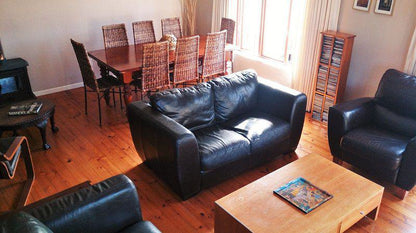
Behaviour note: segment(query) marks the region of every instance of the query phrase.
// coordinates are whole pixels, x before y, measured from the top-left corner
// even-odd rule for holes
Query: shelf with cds
[[[355,36],[350,34],[332,31],[326,31],[321,33],[322,35],[317,69],[314,86],[314,92],[312,108],[312,118],[319,121],[327,122],[328,120],[329,108],[342,100],[343,95],[345,88],[351,56],[353,44]]]

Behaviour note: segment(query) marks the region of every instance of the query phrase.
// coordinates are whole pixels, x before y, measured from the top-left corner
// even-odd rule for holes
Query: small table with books
[[[50,119],[52,132],[56,133],[59,129],[55,125],[54,117],[55,109],[55,104],[49,100],[43,99],[31,99],[29,100],[21,101],[6,105],[0,108],[0,137],[4,131],[13,131],[14,136],[18,133],[16,131],[20,129],[29,127],[34,126],[38,128],[40,132],[42,138],[43,144],[43,148],[46,150],[50,148],[49,144],[47,143],[46,136],[46,126],[49,119]],[[21,115],[10,115],[12,106],[17,107],[22,107],[26,105],[26,111],[30,110],[30,106],[34,103],[41,103],[41,106],[38,112],[36,113]]]
[[[383,187],[340,166],[318,155],[311,154],[297,160],[247,185],[215,202],[215,233],[225,232],[229,233],[236,232],[343,232],[367,215],[374,221],[377,217],[384,189]],[[274,193],[299,181],[306,181],[329,194],[330,198],[307,213],[296,207],[280,196]],[[292,196],[298,197],[298,194],[293,192]]]

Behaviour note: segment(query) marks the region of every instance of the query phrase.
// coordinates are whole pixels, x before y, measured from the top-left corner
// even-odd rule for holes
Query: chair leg
[[[87,115],[87,91],[85,85],[84,88],[84,96],[85,110],[85,115]]]
[[[342,165],[343,163],[343,162],[340,158],[334,157],[333,158],[333,162],[339,165]]]
[[[119,93],[120,105],[120,109],[124,108],[123,107],[122,102],[122,94],[121,87],[119,87]]]
[[[401,199],[402,200],[408,195],[409,191],[406,190],[398,187],[396,186],[395,185],[393,192],[394,190],[394,195]]]
[[[113,102],[114,107],[116,107],[115,94],[115,89],[113,88],[112,90]]]
[[[32,187],[35,177],[34,169],[30,151],[27,139],[23,139],[25,140],[22,143],[22,157],[24,160],[26,169],[27,179],[25,183],[23,191],[17,205],[19,209],[21,207],[22,207],[26,205],[27,199]]]
[[[101,113],[101,107],[100,98],[101,100],[99,93],[97,93],[98,108],[99,112],[99,124],[100,128],[102,126]]]

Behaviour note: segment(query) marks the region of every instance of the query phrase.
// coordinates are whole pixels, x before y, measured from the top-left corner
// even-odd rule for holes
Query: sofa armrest
[[[341,152],[340,143],[342,136],[351,130],[369,123],[372,119],[374,106],[373,98],[366,97],[334,105],[329,109],[328,124],[328,139],[332,155],[336,157],[341,158]]]
[[[73,232],[95,233],[98,232],[117,232],[128,226],[136,223],[142,220],[140,205],[136,188],[130,179],[123,175],[117,175],[99,183],[56,198],[37,205],[32,205],[22,208],[23,211],[28,213],[41,221],[54,232],[60,233]]]
[[[396,183],[397,186],[401,188],[409,191],[410,190],[415,186],[416,182],[416,137],[414,137],[414,138],[410,140],[409,144],[408,144],[404,153],[402,159]]]
[[[138,101],[128,105],[127,111],[131,134],[136,148],[138,152],[150,167],[170,185],[174,191],[178,193],[184,200],[199,192],[201,179],[200,168],[200,161],[198,145],[194,134],[186,128],[172,119],[151,108],[148,104]]]
[[[289,88],[263,78],[258,77],[258,106],[260,111],[271,114],[280,118],[290,123],[291,132],[290,133],[290,147],[293,152],[295,150],[299,142],[304,123],[305,114],[306,110],[306,105],[307,99],[306,95],[293,89]]]

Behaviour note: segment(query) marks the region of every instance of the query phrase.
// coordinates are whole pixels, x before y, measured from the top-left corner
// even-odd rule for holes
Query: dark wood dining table
[[[143,45],[128,45],[130,46],[125,46],[105,49],[101,49],[88,52],[88,54],[92,59],[96,61],[100,69],[100,72],[103,77],[106,74],[110,71],[116,75],[123,81],[124,85],[124,97],[126,105],[132,101],[131,91],[130,87],[130,83],[133,79],[132,77],[134,72],[138,72],[142,69],[142,65]],[[199,56],[202,60],[205,52],[206,42],[206,36],[201,36],[199,46]],[[169,59],[170,63],[174,63],[175,57],[175,51],[170,49],[169,55]],[[226,52],[228,57],[232,56],[233,46],[226,45]]]

